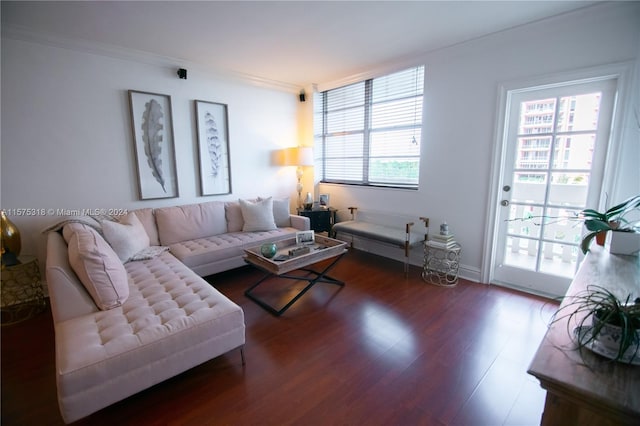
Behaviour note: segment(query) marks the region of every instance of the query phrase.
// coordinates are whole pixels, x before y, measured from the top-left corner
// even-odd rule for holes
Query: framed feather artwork
[[[131,121],[135,152],[138,180],[139,196],[141,200],[148,199],[172,198],[178,196],[178,187],[174,146],[171,99],[168,95],[128,90],[131,113]]]
[[[196,118],[196,124],[198,136],[198,146],[201,188],[201,196],[231,194],[231,179],[227,104],[195,100]]]

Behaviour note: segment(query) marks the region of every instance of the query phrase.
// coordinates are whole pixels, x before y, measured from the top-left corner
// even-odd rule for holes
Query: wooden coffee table
[[[262,256],[260,246],[245,249],[245,261],[250,264],[266,272],[266,275],[255,284],[245,291],[245,295],[266,310],[276,316],[280,316],[315,284],[321,282],[337,285],[342,287],[345,283],[327,275],[328,271],[334,266],[347,251],[347,243],[316,234],[315,241],[301,247],[309,247],[309,252],[279,261],[274,260],[281,256],[287,256],[290,250],[302,246],[297,244],[295,238],[284,240],[277,243],[278,250],[275,257],[270,259]],[[275,308],[256,296],[253,292],[255,288],[269,279],[275,277],[299,281],[306,281],[308,284],[280,309]],[[334,260],[322,270],[318,271],[309,267],[314,264],[329,259]],[[296,270],[304,271],[307,275],[288,274]]]

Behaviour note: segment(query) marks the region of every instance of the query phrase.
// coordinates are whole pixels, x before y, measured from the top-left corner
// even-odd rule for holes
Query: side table
[[[435,247],[429,244],[429,240],[424,242],[424,262],[422,276],[423,280],[432,284],[451,287],[456,285],[458,281],[459,265],[461,250],[461,246],[456,242],[450,247],[445,248]]]
[[[330,234],[332,227],[335,222],[336,209],[330,207],[326,208],[314,208],[310,210],[301,209],[297,209],[297,215],[308,217],[310,220],[310,229],[316,232],[326,232]]]
[[[46,306],[38,263],[38,259],[34,256],[25,256],[18,257],[21,263],[10,266],[3,266],[0,275],[0,317],[2,325],[6,325],[22,321],[32,317],[44,310]]]

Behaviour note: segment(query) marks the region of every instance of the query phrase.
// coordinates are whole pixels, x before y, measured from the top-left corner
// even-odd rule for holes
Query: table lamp
[[[298,207],[302,207],[302,199],[301,194],[303,187],[301,179],[303,175],[303,167],[308,166],[313,166],[314,164],[313,151],[311,147],[300,146],[300,147],[287,148],[282,151],[282,165],[287,166],[297,166],[296,174],[297,178],[297,183],[296,188],[298,195]]]

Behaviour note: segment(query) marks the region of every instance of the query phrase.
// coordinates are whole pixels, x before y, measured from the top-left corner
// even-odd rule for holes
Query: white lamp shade
[[[310,147],[293,147],[291,148],[287,148],[282,150],[282,165],[289,166],[314,166],[313,149]]]

